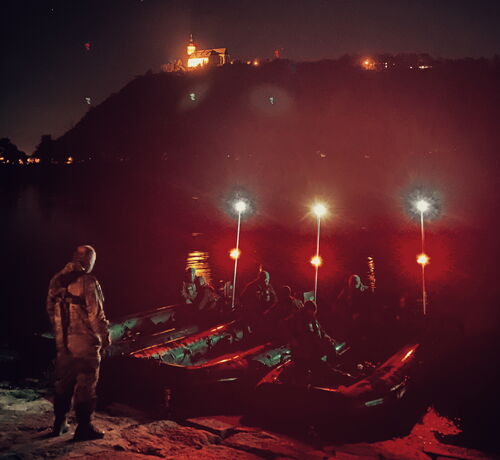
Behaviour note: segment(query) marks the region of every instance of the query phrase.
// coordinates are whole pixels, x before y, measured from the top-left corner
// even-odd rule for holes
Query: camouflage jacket
[[[195,301],[197,294],[197,290],[196,286],[194,282],[190,282],[184,281],[183,282],[181,290],[181,295],[183,302],[187,304],[191,304]]]
[[[249,283],[244,289],[241,295],[241,299],[244,309],[256,313],[263,313],[269,309],[273,308],[277,302],[277,296],[275,291],[271,284],[266,285],[260,282],[260,280],[256,280]]]
[[[76,356],[84,356],[98,352],[101,347],[109,345],[110,339],[108,329],[109,324],[104,314],[103,305],[104,299],[101,288],[96,278],[92,275],[85,273],[79,263],[71,262],[51,279],[47,299],[47,311],[52,325],[58,352],[69,352]]]

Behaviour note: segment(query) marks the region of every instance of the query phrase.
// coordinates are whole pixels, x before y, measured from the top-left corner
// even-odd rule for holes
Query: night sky
[[[313,60],[338,57],[346,53],[355,54],[414,52],[426,52],[436,57],[489,57],[500,53],[500,1],[423,0],[419,1],[317,0],[217,1],[125,0],[1,0],[0,5],[1,35],[0,137],[9,137],[21,149],[31,154],[41,134],[61,135],[79,120],[88,109],[87,96],[95,106],[136,76],[149,70],[158,71],[161,65],[183,54],[189,33],[193,33],[200,47],[227,47],[232,58],[271,58],[275,48],[283,48],[282,56],[295,60]]]

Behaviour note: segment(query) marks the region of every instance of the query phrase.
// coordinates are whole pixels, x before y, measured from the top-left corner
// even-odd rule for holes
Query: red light
[[[322,258],[318,255],[316,255],[311,258],[310,262],[313,266],[318,267],[322,265]]]
[[[239,249],[235,248],[229,252],[230,257],[235,260],[240,258],[241,252]]]

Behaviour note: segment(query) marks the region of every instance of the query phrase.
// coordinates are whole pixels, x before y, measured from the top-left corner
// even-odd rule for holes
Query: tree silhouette
[[[24,163],[27,157],[25,153],[18,150],[17,146],[11,142],[9,138],[2,138],[0,141],[0,156],[4,158],[4,162],[12,164],[19,164],[20,161]]]
[[[56,144],[51,135],[49,134],[45,134],[41,136],[41,140],[34,153],[34,155],[40,158],[42,163],[46,164],[59,161],[59,157],[56,153]]]

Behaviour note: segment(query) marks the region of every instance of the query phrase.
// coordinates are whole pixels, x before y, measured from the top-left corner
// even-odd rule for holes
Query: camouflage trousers
[[[99,375],[100,358],[98,353],[93,350],[86,356],[75,357],[69,353],[58,353],[56,358],[54,411],[57,418],[64,416],[70,411],[72,398],[74,400],[74,407],[78,419],[89,419],[95,407],[96,397],[96,387]]]

